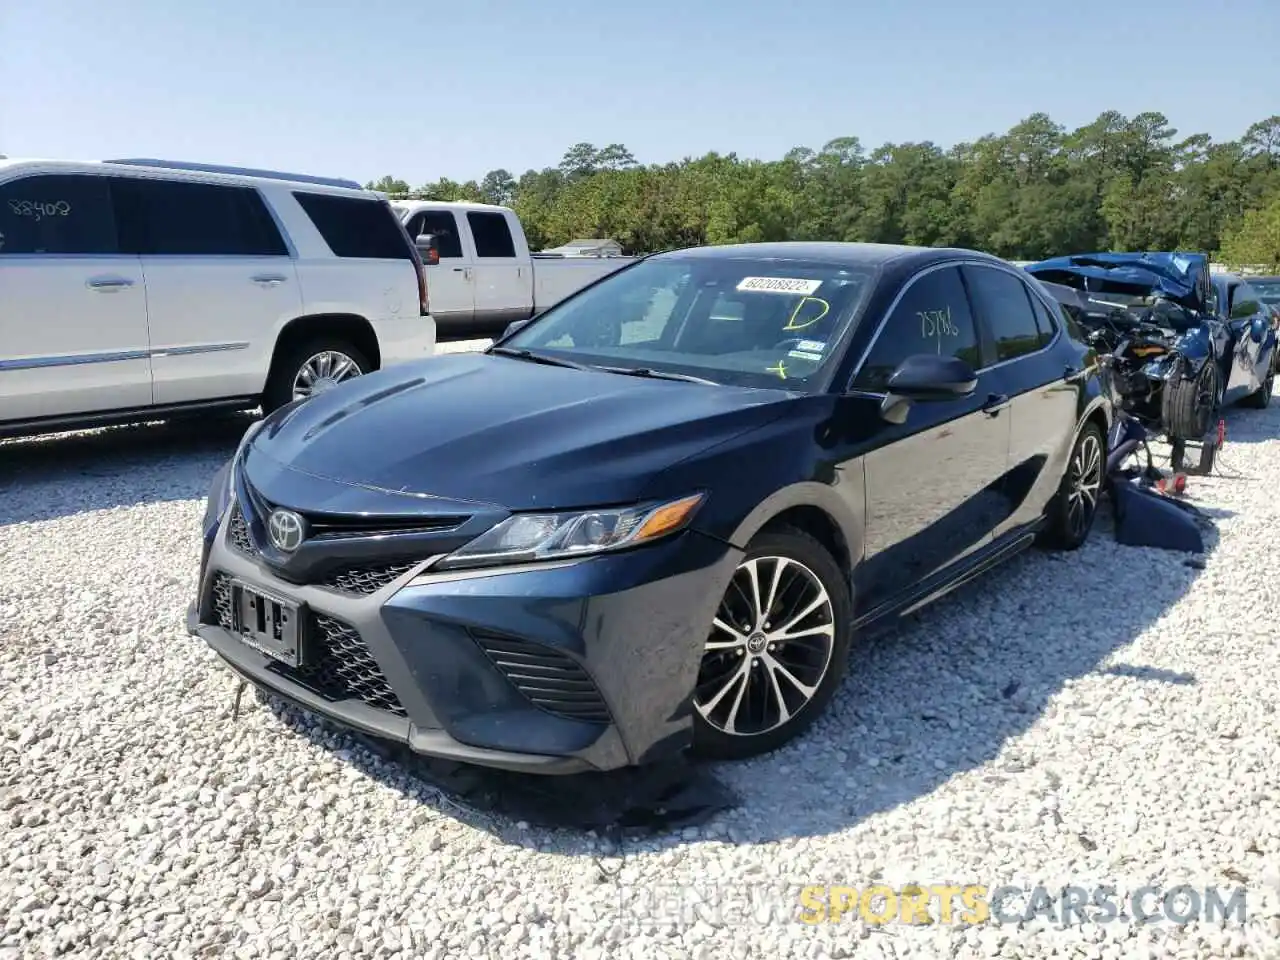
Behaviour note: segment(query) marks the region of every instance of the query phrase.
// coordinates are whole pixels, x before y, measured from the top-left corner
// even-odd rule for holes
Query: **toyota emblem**
[[[304,538],[304,521],[302,517],[293,511],[282,509],[275,509],[270,515],[268,521],[268,534],[273,545],[278,549],[287,553],[292,553],[300,546]]]

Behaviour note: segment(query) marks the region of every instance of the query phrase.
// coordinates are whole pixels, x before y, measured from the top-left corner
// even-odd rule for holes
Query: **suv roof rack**
[[[102,162],[115,164],[255,177],[361,190],[365,189],[359,182],[342,178],[331,178],[268,170],[242,167],[145,158],[107,160]]]

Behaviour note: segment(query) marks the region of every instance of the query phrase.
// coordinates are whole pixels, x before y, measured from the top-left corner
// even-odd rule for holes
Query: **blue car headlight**
[[[700,493],[673,500],[627,507],[537,514],[525,513],[513,515],[437,562],[432,569],[445,570],[563,559],[593,555],[648,543],[685,529],[706,496]]]
[[[211,536],[234,499],[234,470],[248,444],[264,423],[260,420],[250,425],[241,439],[234,454],[214,475],[207,495],[205,511],[202,526],[206,539]]]

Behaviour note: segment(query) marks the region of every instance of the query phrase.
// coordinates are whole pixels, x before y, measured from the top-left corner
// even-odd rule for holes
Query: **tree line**
[[[797,146],[779,160],[761,160],[714,152],[669,163],[641,165],[623,144],[571,146],[557,166],[515,175],[501,168],[464,183],[445,179],[415,187],[390,175],[367,185],[397,197],[480,201],[514,207],[535,250],[582,237],[612,237],[634,254],[706,244],[787,240],[865,241],[981,249],[1009,259],[1034,260],[1069,252],[1179,249],[1204,252],[1223,262],[1280,269],[1280,114],[1252,124],[1237,141],[1215,142],[1205,133],[1181,136],[1161,112],[1143,112],[1131,118],[1108,110],[1086,125],[1071,131],[1043,113],[1033,114],[1006,132],[945,148],[928,141],[884,145],[868,151],[856,136],[836,138],[818,149]]]

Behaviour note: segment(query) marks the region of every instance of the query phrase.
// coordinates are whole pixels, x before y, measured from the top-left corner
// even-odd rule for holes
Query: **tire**
[[[707,759],[743,759],[771,752],[802,734],[826,708],[846,671],[854,612],[847,578],[829,552],[812,536],[791,526],[764,530],[752,540],[720,604],[708,636],[693,697],[694,723],[692,754]],[[787,619],[770,634],[765,631],[766,617],[752,608],[764,607],[771,598],[773,611]],[[751,584],[752,570],[757,578],[760,602],[754,602]],[[791,627],[789,643],[769,639]],[[803,609],[815,602],[819,606],[801,617]],[[776,707],[780,698],[786,713]]]
[[[1274,359],[1268,366],[1268,373],[1259,389],[1245,398],[1244,405],[1257,409],[1265,409],[1270,406],[1276,378],[1276,363]]]
[[[1204,364],[1198,376],[1189,381],[1182,377],[1181,372],[1185,361],[1180,359],[1176,368],[1165,385],[1162,400],[1162,422],[1170,439],[1199,440],[1208,432],[1218,411],[1220,395],[1217,365],[1210,357]],[[1205,403],[1205,396],[1213,397],[1212,402]]]
[[[285,347],[274,361],[262,399],[264,416],[295,399],[295,386],[307,365],[312,364],[323,372],[325,364],[319,360],[327,354],[349,362],[355,369],[341,369],[342,375],[326,384],[321,390],[371,372],[372,365],[364,353],[347,341],[336,337],[316,337]]]
[[[1047,513],[1048,525],[1041,540],[1044,545],[1055,549],[1068,551],[1077,549],[1086,542],[1093,526],[1105,477],[1106,449],[1103,431],[1090,420],[1082,428],[1074,444],[1059,487]]]

